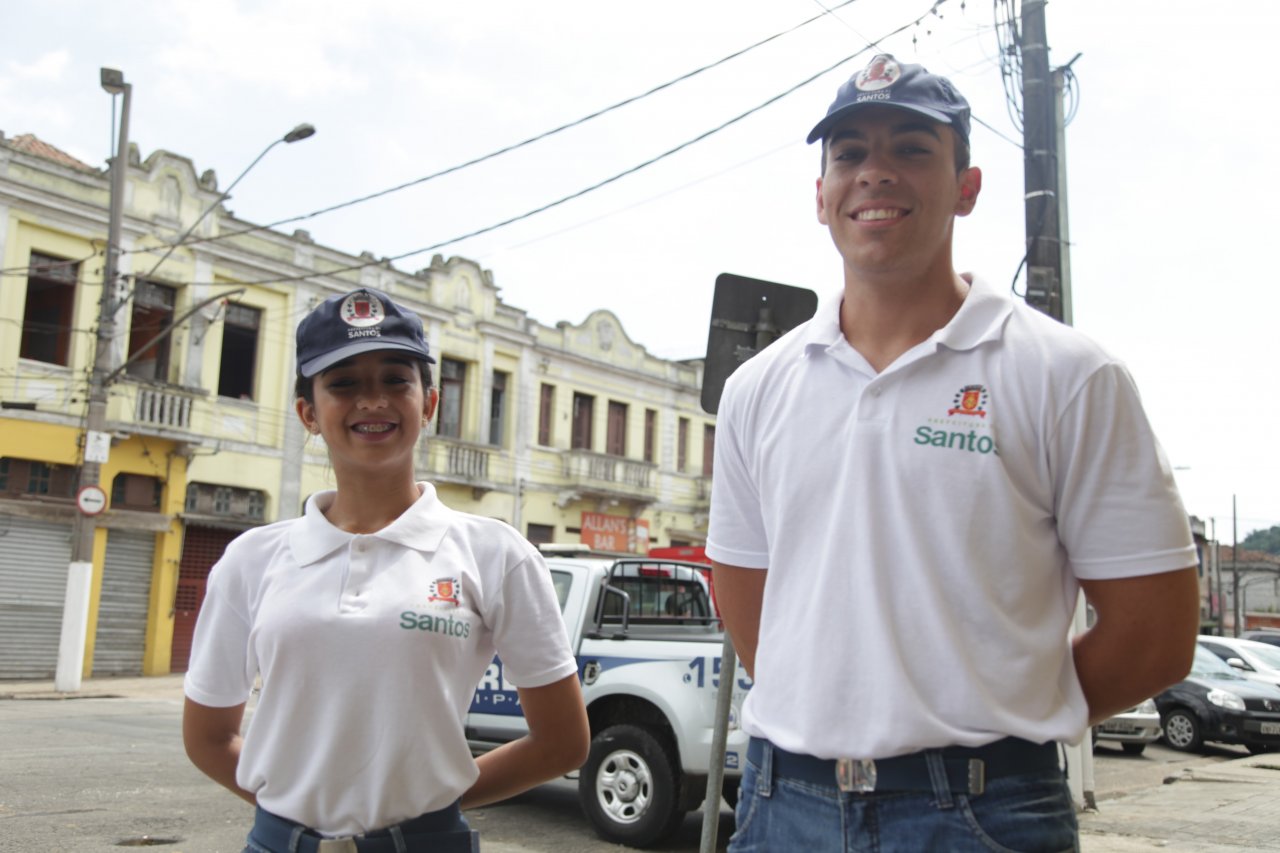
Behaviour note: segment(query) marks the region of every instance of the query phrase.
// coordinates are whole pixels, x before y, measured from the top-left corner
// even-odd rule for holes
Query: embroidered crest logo
[[[365,328],[377,325],[382,322],[385,316],[385,310],[380,300],[372,294],[365,291],[359,291],[347,297],[340,306],[339,315],[344,322],[355,328]]]
[[[882,54],[874,57],[865,69],[859,72],[854,84],[857,90],[865,92],[878,91],[892,86],[901,76],[901,68],[895,59],[891,56]]]
[[[988,400],[988,393],[985,386],[979,384],[963,386],[955,395],[952,408],[948,409],[947,415],[977,416],[985,419],[987,414],[986,407]]]
[[[456,577],[436,579],[430,583],[428,597],[428,603],[441,603],[456,607],[460,607],[460,583]]]

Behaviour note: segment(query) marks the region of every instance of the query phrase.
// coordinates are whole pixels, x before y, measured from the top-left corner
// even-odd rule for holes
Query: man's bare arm
[[[754,668],[758,639],[761,611],[767,570],[731,566],[713,561],[713,576],[717,606],[732,640],[736,654],[749,675],[754,679]]]
[[[1097,616],[1095,625],[1074,640],[1074,656],[1077,673],[1089,707],[1090,724],[1097,723],[1150,697],[1185,677],[1190,669],[1199,622],[1199,586],[1195,567],[1177,571],[1115,580],[1081,580],[1081,585]]]

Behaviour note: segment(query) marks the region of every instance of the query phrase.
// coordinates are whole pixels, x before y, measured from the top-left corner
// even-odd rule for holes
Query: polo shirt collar
[[[986,341],[999,339],[1007,319],[1013,311],[1013,302],[1009,295],[998,290],[984,280],[973,274],[963,274],[971,286],[960,308],[948,323],[933,336],[934,341],[953,350],[969,350]]]
[[[424,482],[418,484],[421,494],[417,501],[390,525],[370,535],[415,550],[430,552],[438,548],[449,528],[453,512],[440,502],[432,485]],[[290,548],[299,565],[305,566],[319,561],[350,542],[356,536],[333,525],[324,515],[324,510],[331,506],[336,494],[332,489],[312,495],[307,501],[303,516],[291,528],[289,538]]]
[[[971,349],[986,341],[999,339],[1006,320],[1013,310],[1012,299],[976,275],[964,273],[964,278],[970,282],[970,289],[958,311],[946,325],[931,336],[932,340],[953,350]],[[804,351],[808,352],[815,348],[826,349],[845,341],[840,326],[840,309],[843,299],[843,289],[821,298],[815,315],[802,331]]]

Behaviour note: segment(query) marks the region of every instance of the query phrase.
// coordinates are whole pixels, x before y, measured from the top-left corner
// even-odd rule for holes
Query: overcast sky
[[[47,0],[6,4],[0,15],[0,131],[33,134],[96,166],[110,155],[112,99],[97,86],[100,66],[118,67],[134,87],[130,135],[145,156],[160,148],[190,157],[198,172],[214,168],[223,188],[272,140],[303,120],[319,128],[309,141],[275,148],[242,182],[226,205],[241,217],[260,224],[293,217],[421,177],[531,137],[653,88],[823,13],[817,0],[650,0],[644,4],[457,0],[269,0],[237,2]],[[1231,542],[1232,494],[1238,498],[1239,534],[1280,523],[1280,387],[1276,377],[1280,286],[1268,254],[1275,243],[1280,172],[1267,113],[1275,104],[1273,38],[1280,24],[1280,4],[1267,0],[1221,2],[1076,0],[1047,6],[1051,62],[1063,65],[1078,53],[1079,107],[1067,133],[1074,323],[1130,365],[1181,486],[1189,513],[1216,520],[1219,539]],[[704,354],[714,278],[727,271],[828,292],[841,286],[839,259],[813,212],[818,152],[803,141],[842,81],[867,62],[866,52],[781,99],[653,165],[527,220],[396,262],[401,270],[424,268],[434,253],[472,258],[492,271],[503,299],[544,323],[581,322],[594,308],[612,309],[632,339],[660,357],[685,358]],[[617,175],[748,112],[879,39],[882,49],[951,77],[988,127],[974,125],[974,161],[986,175],[977,211],[957,227],[957,265],[1009,287],[1024,251],[1023,160],[1002,87],[992,3],[948,1],[918,24],[883,39],[930,10],[929,0],[859,0],[688,81],[503,157],[343,211],[280,227],[308,229],[317,241],[353,253],[398,256],[507,220]]]

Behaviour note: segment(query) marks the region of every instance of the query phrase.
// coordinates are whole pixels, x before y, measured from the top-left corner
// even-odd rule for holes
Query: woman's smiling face
[[[312,403],[300,397],[296,403],[298,415],[308,430],[324,437],[336,474],[347,470],[387,473],[405,468],[412,473],[415,447],[422,428],[432,415],[437,397],[434,388],[424,388],[419,363],[412,357],[393,350],[374,350],[340,361],[312,379]]]

